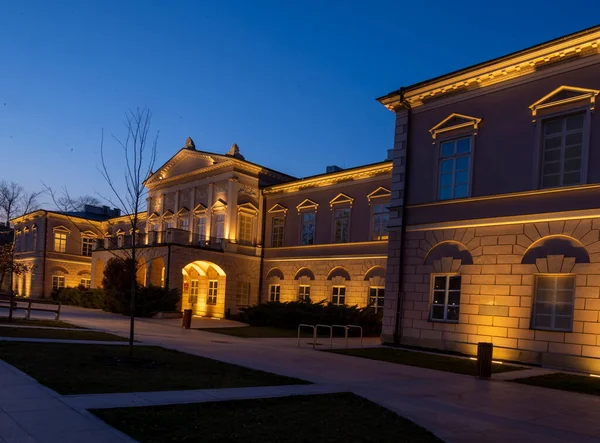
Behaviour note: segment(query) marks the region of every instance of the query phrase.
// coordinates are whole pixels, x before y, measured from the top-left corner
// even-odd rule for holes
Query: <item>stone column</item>
[[[179,217],[178,212],[180,208],[179,209],[180,193],[181,191],[177,190],[175,193],[174,210],[173,208],[174,215],[173,220],[174,218],[174,227],[178,229],[178,223]]]
[[[208,239],[212,234],[212,209],[214,194],[214,183],[210,183],[208,187],[207,196],[207,200],[206,223],[206,230],[205,237]]]
[[[262,246],[263,239],[262,237],[263,231],[262,227],[264,222],[263,217],[264,200],[261,189],[258,189],[258,212],[256,220],[257,220],[256,225],[256,243]]]
[[[196,204],[195,203],[196,187],[192,187],[190,191],[191,192],[190,199],[190,211],[189,215],[190,237],[190,242],[193,242],[194,238],[194,235],[196,228],[194,225],[194,209]]]
[[[230,241],[235,242],[237,237],[237,209],[238,201],[239,183],[237,178],[228,178],[228,187],[227,210],[225,232],[225,237]]]

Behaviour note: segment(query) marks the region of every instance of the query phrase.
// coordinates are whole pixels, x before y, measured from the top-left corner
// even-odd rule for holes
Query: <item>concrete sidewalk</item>
[[[501,381],[486,381],[467,376],[329,353],[278,345],[269,340],[239,338],[193,330],[183,330],[172,324],[163,324],[156,320],[138,320],[136,324],[137,340],[252,368],[303,379],[319,384],[340,386],[340,390],[350,391],[376,402],[425,427],[449,443],[469,443],[474,442],[505,443],[509,442],[546,443],[570,442],[579,443],[600,443],[600,421],[597,413],[600,409],[600,397],[559,391]],[[86,309],[66,307],[63,314],[64,320],[82,326],[94,327],[120,335],[127,334],[129,321],[124,317]],[[534,375],[523,370],[523,377]]]
[[[133,442],[134,440],[114,429],[84,410],[74,408],[64,401],[60,395],[41,385],[29,376],[0,360],[0,443],[78,443]]]

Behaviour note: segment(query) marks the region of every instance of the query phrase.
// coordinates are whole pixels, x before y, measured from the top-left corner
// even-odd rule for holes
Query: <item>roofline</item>
[[[393,161],[391,160],[386,160],[384,161],[367,164],[354,167],[335,172],[325,173],[309,176],[299,179],[284,183],[271,185],[263,188],[263,193],[274,193],[285,189],[298,187],[310,182],[317,182],[321,179],[332,179],[341,178],[347,175],[351,175],[353,172],[357,172],[361,170],[374,170],[379,168],[377,167],[392,167]]]
[[[444,74],[400,88],[376,99],[377,101],[381,102],[396,95],[399,95],[402,91],[406,92],[415,89],[463,74],[473,70],[483,68],[509,59],[552,46],[558,43],[586,35],[591,33],[600,31],[600,25],[596,25],[591,27],[538,44],[501,56]]]
[[[38,212],[42,212],[46,215],[56,215],[68,218],[76,219],[88,222],[102,223],[109,222],[120,219],[123,219],[123,221],[132,216],[132,214],[127,214],[114,217],[110,217],[105,219],[100,220],[69,214],[63,212],[51,210],[42,209],[38,209],[27,213],[17,217],[15,217],[10,220],[13,224],[17,221],[26,217],[31,214],[34,214]],[[137,214],[143,218],[147,217],[147,211],[141,211]]]

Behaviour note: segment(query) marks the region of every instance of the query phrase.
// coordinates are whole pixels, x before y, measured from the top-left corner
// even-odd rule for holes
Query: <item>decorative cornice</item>
[[[275,185],[268,187],[263,190],[263,194],[267,195],[282,192],[287,193],[296,192],[307,188],[318,187],[324,187],[334,185],[342,182],[363,180],[383,174],[391,173],[392,169],[392,161],[387,161],[371,165],[364,166],[341,171],[298,180],[282,184]]]
[[[444,96],[457,91],[465,91],[485,87],[537,72],[539,68],[573,56],[598,55],[600,42],[600,26],[589,30],[567,36],[487,62],[467,68],[463,70],[410,86],[402,90],[396,91],[378,99],[388,109],[395,112],[399,108],[409,106],[413,108],[423,105],[426,101],[434,97]]]

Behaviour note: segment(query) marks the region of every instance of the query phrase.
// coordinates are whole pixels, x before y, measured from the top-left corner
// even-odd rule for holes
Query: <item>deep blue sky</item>
[[[98,171],[100,130],[122,136],[124,112],[137,106],[151,108],[154,128],[160,130],[158,164],[165,162],[192,136],[198,149],[224,153],[234,141],[248,160],[301,177],[322,172],[329,163],[347,167],[383,160],[393,141],[393,116],[374,99],[403,86],[470,65],[594,25],[600,16],[600,1],[578,2],[575,9],[563,1],[484,2],[412,1],[271,2],[243,1],[23,1],[0,0],[0,178],[19,182],[31,190],[41,188],[41,180],[56,188],[66,186],[73,195],[107,191]],[[116,174],[121,175],[120,154],[115,144],[110,144]]]

